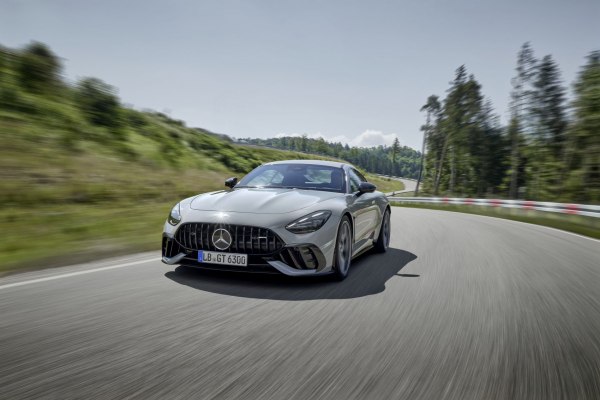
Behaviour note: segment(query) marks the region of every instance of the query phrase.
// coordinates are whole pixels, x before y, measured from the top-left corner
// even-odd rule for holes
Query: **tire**
[[[350,219],[345,215],[341,220],[338,229],[334,254],[333,265],[333,275],[334,279],[341,281],[345,279],[348,274],[352,257],[352,233]]]
[[[378,238],[374,245],[375,251],[382,253],[386,252],[389,247],[390,235],[391,228],[390,215],[390,211],[388,207],[385,212],[383,217],[381,226]]]

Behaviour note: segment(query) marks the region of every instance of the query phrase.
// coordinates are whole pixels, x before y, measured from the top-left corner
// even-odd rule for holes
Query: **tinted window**
[[[350,186],[351,192],[355,192],[358,191],[360,183],[367,180],[365,180],[360,178],[361,175],[355,170],[354,169],[350,169],[348,174],[350,182]]]
[[[366,178],[357,170],[356,169],[352,169],[353,172],[358,176],[362,183],[363,182],[368,182]]]
[[[275,164],[273,165],[264,165],[257,168],[252,171],[241,180],[236,187],[268,187],[272,188],[277,187],[306,189],[345,192],[345,182],[343,169],[334,167],[308,164]]]

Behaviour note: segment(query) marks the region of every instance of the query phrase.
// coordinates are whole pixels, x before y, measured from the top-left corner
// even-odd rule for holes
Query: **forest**
[[[463,64],[458,67],[444,97],[431,94],[420,108],[425,120],[421,128],[423,136],[423,147],[420,151],[400,146],[397,138],[392,146],[357,148],[339,143],[329,143],[322,138],[286,137],[267,139],[242,139],[246,143],[332,156],[348,161],[371,172],[419,179],[420,194],[431,195],[465,196],[596,203],[600,202],[600,50],[590,53],[572,85],[572,96],[563,82],[559,66],[550,54],[537,59],[530,43],[524,43],[518,52],[509,103],[510,117],[508,123],[503,125],[498,115],[482,91],[482,86]]]
[[[255,139],[249,138],[241,139],[241,142],[256,145],[333,157],[349,162],[370,172],[416,179],[418,176],[421,153],[407,146],[401,146],[397,137],[391,146],[361,147],[351,147],[338,142],[332,144],[322,138],[314,139],[303,136],[289,136],[265,139]]]
[[[493,196],[537,200],[598,203],[600,199],[600,51],[591,52],[572,86],[572,97],[570,101],[558,65],[550,54],[536,59],[532,46],[526,42],[518,52],[515,73],[511,81],[510,119],[507,126],[502,126],[490,103],[482,93],[482,86],[464,65],[459,67],[443,99],[436,95],[431,95],[421,109],[425,114],[425,123],[422,128],[426,153],[422,178],[424,191],[433,195],[446,194],[460,196]]]

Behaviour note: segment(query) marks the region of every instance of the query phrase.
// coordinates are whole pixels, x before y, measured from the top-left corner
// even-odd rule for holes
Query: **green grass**
[[[587,217],[583,216],[553,213],[530,210],[476,206],[444,204],[417,204],[397,203],[392,203],[393,206],[413,208],[429,209],[464,213],[501,218],[545,226],[563,230],[598,239],[600,239],[600,218]]]
[[[0,49],[0,230],[0,274],[24,268],[33,268],[89,260],[105,256],[160,248],[162,226],[173,204],[195,194],[221,189],[226,178],[233,176],[241,177],[260,164],[276,160],[313,158],[320,159],[324,157],[274,149],[235,145],[226,137],[198,128],[191,128],[163,113],[140,111],[121,105],[111,89],[99,84],[82,91],[82,87],[62,81],[50,67],[32,81],[24,81],[20,72],[23,59],[21,50]],[[382,191],[393,187],[395,182],[376,182]]]
[[[366,177],[369,182],[371,182],[377,186],[377,190],[386,193],[404,190],[404,184],[400,181],[371,174],[366,174]]]
[[[147,121],[144,127],[129,128],[126,142],[107,140],[101,130],[84,126],[82,133],[71,142],[64,141],[73,134],[68,125],[36,119],[31,116],[2,112],[0,118],[0,226],[3,233],[0,242],[0,273],[87,261],[102,257],[159,249],[163,224],[172,206],[181,199],[199,193],[221,189],[226,178],[232,176],[241,177],[255,166],[268,161],[305,158],[322,158],[295,152],[237,146],[209,135],[167,122],[156,116],[144,115]],[[400,182],[369,176],[381,191],[400,190]]]

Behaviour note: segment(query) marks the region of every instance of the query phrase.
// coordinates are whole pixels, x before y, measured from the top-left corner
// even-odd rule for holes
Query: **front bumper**
[[[206,269],[241,272],[270,273],[280,273],[290,276],[313,276],[331,273],[331,268],[327,268],[328,264],[326,257],[319,247],[310,243],[286,245],[278,251],[268,255],[248,255],[248,267],[211,264],[198,262],[198,251],[185,248],[174,239],[165,234],[163,240],[162,262],[169,265],[182,265]]]
[[[306,211],[300,211],[296,214],[270,215],[246,213],[233,213],[190,211],[182,207],[183,221],[175,227],[166,222],[163,231],[163,262],[172,265],[182,265],[223,270],[240,270],[250,272],[280,273],[292,276],[305,276],[331,273],[333,262],[336,236],[340,217],[334,213],[324,225],[317,231],[305,234],[295,234],[284,228],[288,223],[306,213]],[[236,253],[248,254],[248,267],[234,267],[197,263],[197,250],[220,251],[214,248],[214,243],[209,243],[210,231],[206,231],[208,225],[231,228],[232,242],[231,248],[227,250]],[[264,236],[268,236],[270,245],[256,247],[256,240],[247,252],[247,244],[253,243],[248,237],[248,227],[254,227],[254,231],[264,245]],[[190,224],[197,230],[195,235],[182,227]],[[273,239],[273,235],[265,233],[265,229],[271,231],[279,241]],[[245,225],[246,231],[239,229]]]

